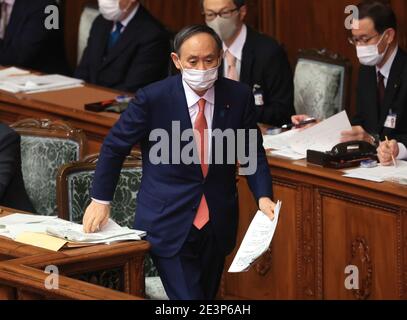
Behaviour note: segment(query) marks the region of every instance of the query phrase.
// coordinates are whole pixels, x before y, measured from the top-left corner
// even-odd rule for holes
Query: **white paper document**
[[[11,68],[7,68],[0,70],[0,81],[8,78],[11,77],[26,75],[30,74],[30,71],[29,71],[14,67],[9,67]]]
[[[53,75],[30,75],[22,76],[8,77],[4,79],[0,79],[0,89],[13,93],[34,93],[50,91],[58,90],[81,86],[83,85],[83,80],[73,78],[55,74]]]
[[[89,234],[83,232],[83,225],[78,224],[55,217],[42,216],[36,215],[14,214],[0,218],[0,235],[14,240],[26,232],[47,234],[61,238],[70,242],[94,244],[103,243],[111,243],[120,241],[135,240],[139,240],[147,234],[143,231],[133,230],[126,227],[121,227],[116,223],[110,219],[108,223],[102,230],[97,233]]]
[[[231,273],[247,272],[251,265],[268,250],[272,241],[278,222],[282,203],[278,200],[275,210],[275,216],[274,220],[270,220],[270,218],[262,212],[258,211],[251,223],[238,251],[228,271]]]
[[[94,244],[101,243],[108,243],[127,240],[141,240],[141,237],[145,236],[146,233],[143,231],[133,230],[126,227],[121,227],[116,223],[110,219],[107,225],[100,231],[96,233],[85,233],[83,230],[83,225],[72,223],[60,225],[51,225],[47,226],[46,231],[49,235],[55,236],[66,240],[71,242],[84,243],[90,243]]]
[[[382,166],[380,165],[374,168],[359,168],[346,170],[344,176],[346,177],[365,180],[370,181],[381,183],[387,181],[404,184],[403,181],[407,181],[407,162],[398,160],[397,163],[397,167],[393,166]]]
[[[340,143],[341,139],[341,133],[344,131],[349,131],[353,129],[345,110],[314,126],[304,130],[289,139],[289,144],[292,150],[298,153],[306,155],[307,150],[312,150],[324,152],[331,151],[333,147]]]
[[[333,147],[340,143],[342,131],[348,131],[352,129],[352,127],[348,117],[346,111],[343,111],[322,122],[304,130],[299,130],[297,129],[285,132],[279,135],[273,136],[263,136],[263,144],[265,149],[273,149],[278,151],[276,152],[271,152],[272,155],[280,156],[294,160],[298,160],[306,158],[307,150],[312,150],[324,152],[327,151],[331,151]]]
[[[263,138],[263,145],[266,150],[269,149],[279,150],[286,149],[288,146],[288,139],[290,138],[299,132],[299,130],[297,129],[293,129],[277,135],[264,135]]]

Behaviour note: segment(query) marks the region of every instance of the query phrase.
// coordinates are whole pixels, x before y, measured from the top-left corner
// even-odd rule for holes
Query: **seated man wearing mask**
[[[397,33],[397,23],[395,14],[389,5],[379,1],[365,1],[358,5],[359,11],[359,19],[353,22],[352,36],[349,41],[356,46],[357,54],[361,64],[359,75],[357,91],[357,113],[352,121],[353,127],[351,131],[342,133],[342,141],[365,141],[379,147],[380,141],[384,141],[387,137],[398,141],[397,150],[404,150],[407,143],[407,53],[398,46]],[[292,117],[293,123],[297,124],[309,116],[300,115]],[[397,152],[397,157],[402,157],[404,152]],[[397,149],[393,148],[394,154]]]
[[[90,34],[87,47],[84,52],[82,59],[76,71],[76,77],[94,84],[128,92],[135,92],[141,87],[164,78],[168,75],[170,44],[169,36],[161,24],[136,0],[98,0],[101,14],[94,22]]]
[[[285,51],[275,40],[259,33],[243,23],[247,13],[246,0],[201,0],[202,8],[207,25],[216,31],[223,41],[223,48],[225,55],[223,61],[222,73],[227,78],[247,84],[252,88],[255,99],[257,118],[258,122],[276,126],[280,126],[289,122],[291,117],[295,112],[293,101],[294,92],[292,71]]]
[[[104,141],[93,182],[92,195],[93,201],[87,209],[83,221],[85,232],[94,232],[107,223],[110,212],[109,203],[112,199],[123,161],[137,143],[142,146],[143,168],[143,177],[137,200],[137,211],[134,228],[146,231],[153,259],[170,299],[199,300],[214,299],[217,293],[226,257],[235,247],[238,222],[238,201],[235,176],[238,156],[235,148],[256,148],[250,159],[257,169],[247,173],[248,182],[261,210],[273,220],[275,205],[272,200],[272,182],[262,142],[262,136],[256,122],[254,102],[251,90],[248,86],[223,78],[218,78],[218,70],[222,53],[222,42],[212,29],[201,24],[182,29],[175,38],[172,58],[176,67],[183,73],[138,90],[135,98]],[[158,130],[167,136],[165,146],[160,150],[161,154],[168,153],[168,160],[157,159],[157,136]],[[216,143],[216,137],[223,139],[224,131],[244,133],[245,141],[233,138],[227,143]],[[228,153],[235,161],[219,160],[219,156]],[[182,129],[182,136],[174,132],[174,125]],[[189,158],[192,143],[194,158],[190,163]],[[249,133],[254,133],[253,139],[247,140]],[[172,151],[165,151],[170,144]],[[228,145],[234,148],[231,154]]]

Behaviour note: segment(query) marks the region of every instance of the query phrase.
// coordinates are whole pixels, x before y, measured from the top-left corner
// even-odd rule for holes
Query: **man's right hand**
[[[297,126],[301,124],[300,123],[309,119],[311,118],[313,118],[308,115],[302,114],[304,115],[295,115],[291,117],[291,120],[293,124]],[[318,119],[315,123],[307,124],[309,125],[301,126],[299,129],[299,131],[302,131],[306,129],[311,127],[320,122]]]
[[[86,210],[83,219],[83,229],[85,233],[94,233],[100,230],[108,223],[110,215],[110,205],[101,204],[94,201],[93,200]]]

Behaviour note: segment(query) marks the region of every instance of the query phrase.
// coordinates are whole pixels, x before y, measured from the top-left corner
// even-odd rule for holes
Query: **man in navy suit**
[[[21,159],[20,138],[19,134],[5,124],[0,123],[0,205],[18,210],[21,210],[30,212],[34,212],[34,209],[28,196],[25,188],[21,168]]]
[[[123,91],[135,93],[138,89],[149,84],[163,79],[168,76],[169,68],[170,41],[169,35],[162,25],[136,0],[98,0],[101,14],[93,23],[87,45],[80,63],[76,71],[76,77],[90,83]]]
[[[247,152],[248,148],[255,151],[251,158],[257,168],[247,176],[252,191],[259,204],[261,210],[273,220],[275,205],[272,200],[272,182],[262,142],[262,137],[256,122],[256,115],[252,92],[247,85],[217,77],[222,54],[222,41],[210,27],[197,25],[185,28],[175,38],[172,59],[182,74],[172,77],[139,90],[136,97],[105,139],[99,159],[92,190],[93,201],[86,211],[83,222],[85,232],[95,232],[107,223],[110,211],[109,203],[112,199],[123,161],[137,142],[141,145],[143,157],[143,176],[137,202],[137,211],[134,228],[147,231],[147,239],[151,244],[152,257],[161,277],[168,296],[172,299],[192,300],[213,299],[217,294],[226,256],[234,250],[238,223],[238,201],[236,183],[236,158],[245,166],[235,150],[232,155],[234,161],[217,161],[219,155],[231,155],[226,151],[230,145],[220,147],[214,136],[222,132],[237,133],[241,130],[245,139],[233,139],[228,141]],[[169,132],[168,142],[170,153],[163,148],[157,153],[157,144],[165,145],[166,138],[158,139],[158,132]],[[184,161],[188,156],[191,145],[198,156],[192,164]],[[193,135],[186,139],[174,131],[175,126],[182,135],[194,128]],[[254,132],[255,139],[247,139]],[[156,160],[161,156],[162,162]]]
[[[54,29],[49,30],[45,27],[45,23],[47,16],[44,9],[49,6],[56,6],[56,0],[1,0],[0,5],[0,65],[12,65],[20,67],[32,69],[47,73],[60,73],[67,74],[70,72],[65,57],[63,37],[63,31]]]

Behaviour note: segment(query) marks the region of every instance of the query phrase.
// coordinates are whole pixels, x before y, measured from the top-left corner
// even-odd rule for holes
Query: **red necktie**
[[[208,129],[207,122],[205,116],[205,106],[206,102],[203,98],[198,101],[199,110],[194,126],[195,131],[196,129],[196,136],[195,136],[198,148],[198,151],[203,175],[206,179],[208,172],[208,157],[208,141],[207,132],[204,131]],[[200,203],[193,225],[200,230],[209,222],[209,209],[206,200],[205,196],[203,196]]]

